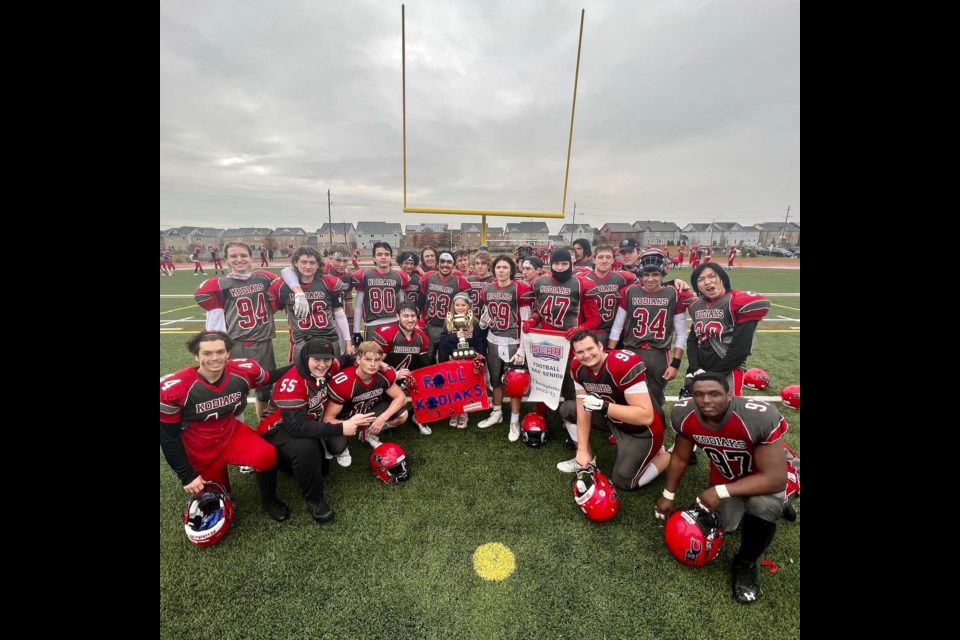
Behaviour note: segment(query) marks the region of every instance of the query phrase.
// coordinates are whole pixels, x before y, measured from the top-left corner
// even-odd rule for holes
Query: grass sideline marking
[[[478,547],[475,551],[472,558],[474,569],[481,578],[488,581],[503,581],[513,573],[516,567],[515,556],[509,548],[499,543],[488,543]]]

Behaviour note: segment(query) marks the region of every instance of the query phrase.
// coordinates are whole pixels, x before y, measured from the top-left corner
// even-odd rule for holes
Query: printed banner
[[[417,421],[422,424],[450,418],[455,415],[489,409],[490,405],[485,379],[485,365],[476,366],[473,359],[450,361],[415,370],[411,373],[407,386]]]
[[[544,403],[554,410],[558,408],[561,398],[561,389],[564,376],[569,367],[569,358],[570,343],[564,338],[564,332],[535,328],[523,334],[523,342],[527,365],[531,379],[531,388],[527,401]]]

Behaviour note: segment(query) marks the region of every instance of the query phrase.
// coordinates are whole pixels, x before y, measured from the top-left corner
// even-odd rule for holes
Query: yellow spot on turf
[[[473,563],[476,573],[485,580],[492,581],[503,581],[512,574],[516,566],[514,554],[505,546],[499,543],[488,543],[477,548],[473,555]]]

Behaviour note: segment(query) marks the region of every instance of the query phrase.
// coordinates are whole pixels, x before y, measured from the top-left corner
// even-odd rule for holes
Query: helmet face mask
[[[521,422],[521,438],[524,444],[531,448],[539,448],[545,445],[548,435],[548,427],[544,418],[536,413],[528,413]]]
[[[388,485],[395,485],[405,483],[410,477],[411,473],[408,460],[403,449],[395,443],[383,443],[372,451],[370,459],[370,465],[374,475]]]
[[[659,272],[661,275],[666,276],[669,268],[666,256],[660,249],[648,249],[642,253],[638,261],[640,266],[641,272]]]
[[[576,503],[589,520],[596,522],[605,522],[611,520],[617,513],[619,509],[619,498],[614,487],[605,476],[595,467],[591,466],[578,472],[573,484],[573,493]]]
[[[665,524],[664,539],[669,551],[680,562],[689,566],[704,566],[717,557],[723,545],[724,535],[718,514],[707,512],[695,504],[672,513]]]
[[[234,516],[235,510],[231,496],[223,485],[213,482],[206,482],[202,491],[190,499],[184,513],[184,529],[189,541],[196,546],[205,547],[214,545],[226,536],[231,527]]]
[[[751,389],[761,391],[769,389],[771,385],[772,381],[769,375],[763,369],[757,368],[751,368],[744,373],[743,386]]]

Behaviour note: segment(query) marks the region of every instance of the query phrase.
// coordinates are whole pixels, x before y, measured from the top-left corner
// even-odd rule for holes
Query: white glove
[[[489,328],[491,321],[491,317],[488,308],[485,306],[479,320],[479,327],[484,330]]]
[[[295,293],[294,300],[294,314],[301,319],[305,319],[309,315],[310,309],[305,293],[301,292],[302,293]]]
[[[522,349],[521,349],[516,352],[511,361],[512,364],[518,366],[523,366],[525,362],[525,355]]]
[[[608,403],[601,398],[593,395],[585,395],[583,398],[583,405],[585,410],[589,412],[597,411],[605,414],[607,411]]]

